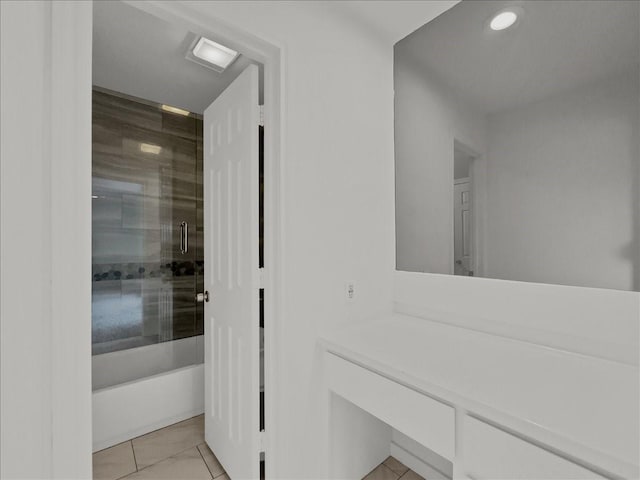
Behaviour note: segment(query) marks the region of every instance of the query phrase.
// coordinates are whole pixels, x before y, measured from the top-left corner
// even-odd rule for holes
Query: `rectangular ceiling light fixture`
[[[200,37],[195,45],[187,55],[188,58],[204,66],[211,68],[216,71],[222,72],[237,59],[239,53],[233,50],[204,37]]]
[[[157,155],[161,152],[162,148],[160,146],[146,143],[141,143],[140,146],[140,150],[145,153],[149,153]]]
[[[168,112],[180,115],[187,116],[191,113],[187,110],[182,109],[168,105],[164,104],[162,104],[161,109]]]

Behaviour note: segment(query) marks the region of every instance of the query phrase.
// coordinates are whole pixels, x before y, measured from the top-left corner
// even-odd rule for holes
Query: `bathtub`
[[[93,431],[93,452],[101,450],[135,437],[203,413],[204,409],[204,338],[202,335],[183,339],[93,356],[92,367],[94,387],[92,401]],[[264,392],[264,329],[260,328],[260,390]]]
[[[93,387],[92,411],[93,419],[93,451],[97,451],[168,425],[204,413],[204,390],[203,335],[188,338],[94,356],[92,361]]]

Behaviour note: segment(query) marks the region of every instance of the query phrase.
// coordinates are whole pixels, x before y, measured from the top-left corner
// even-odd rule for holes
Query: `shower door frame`
[[[265,317],[264,348],[265,414],[264,450],[266,458],[266,476],[274,478],[278,470],[278,455],[273,441],[278,424],[276,404],[279,387],[278,365],[283,321],[283,228],[284,204],[281,193],[283,189],[282,148],[284,134],[281,128],[284,109],[282,90],[282,48],[228,24],[213,16],[205,16],[175,2],[122,0],[126,4],[151,14],[173,24],[184,26],[194,33],[219,38],[232,48],[264,65],[264,146],[265,183],[264,196],[264,287]],[[87,158],[91,158],[91,129],[85,113],[91,110],[91,62],[86,63],[86,53],[92,42],[92,4],[88,2],[52,2],[51,33],[52,44],[50,90],[53,118],[68,118],[68,122],[53,124],[52,130],[62,141],[52,148],[54,163],[63,159],[76,182],[69,182],[69,176],[57,175],[52,179],[52,188],[66,192],[64,198],[81,199],[87,203],[73,213],[82,227],[78,232],[65,223],[58,227],[53,221],[52,229],[66,239],[81,233],[83,247],[90,247],[90,236],[86,235],[91,219],[91,177],[87,173]],[[83,326],[80,331],[87,331],[85,309],[80,308],[65,318],[55,338],[65,338],[66,355],[60,347],[59,361],[52,364],[52,380],[61,379],[64,387],[53,393],[53,403],[58,405],[55,396],[76,408],[54,413],[54,426],[59,424],[60,436],[67,439],[67,448],[54,449],[52,462],[56,471],[63,476],[84,476],[91,463],[91,441],[84,438],[90,429],[90,414],[88,430],[86,415],[73,415],[78,410],[91,412],[91,377],[83,374],[70,380],[69,371],[78,360],[91,365],[91,353],[89,338],[86,346],[70,349],[69,339],[75,339],[78,326]],[[69,248],[57,255],[57,262],[74,262],[86,271],[91,272],[91,255],[79,259],[76,250]],[[84,287],[81,302],[84,307],[91,305],[91,290]],[[71,203],[52,205],[54,219]],[[71,281],[67,286],[69,297],[78,293]],[[82,449],[73,435],[74,431],[82,440]]]

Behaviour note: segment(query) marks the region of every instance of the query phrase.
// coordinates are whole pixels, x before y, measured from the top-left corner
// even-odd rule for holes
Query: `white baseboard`
[[[204,409],[204,365],[200,364],[187,367],[120,385],[93,392],[93,452],[118,444],[135,437],[203,413]]]

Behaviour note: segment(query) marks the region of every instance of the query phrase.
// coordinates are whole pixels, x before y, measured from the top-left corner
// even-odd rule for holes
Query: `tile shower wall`
[[[144,100],[138,101],[94,89],[93,96],[93,168],[92,339],[93,355],[101,354],[199,335],[203,334],[203,307],[194,301],[195,293],[203,289],[202,158],[202,120],[192,116],[184,116],[166,112]],[[180,249],[180,225],[183,221],[188,223],[189,233],[188,252],[182,253]]]

